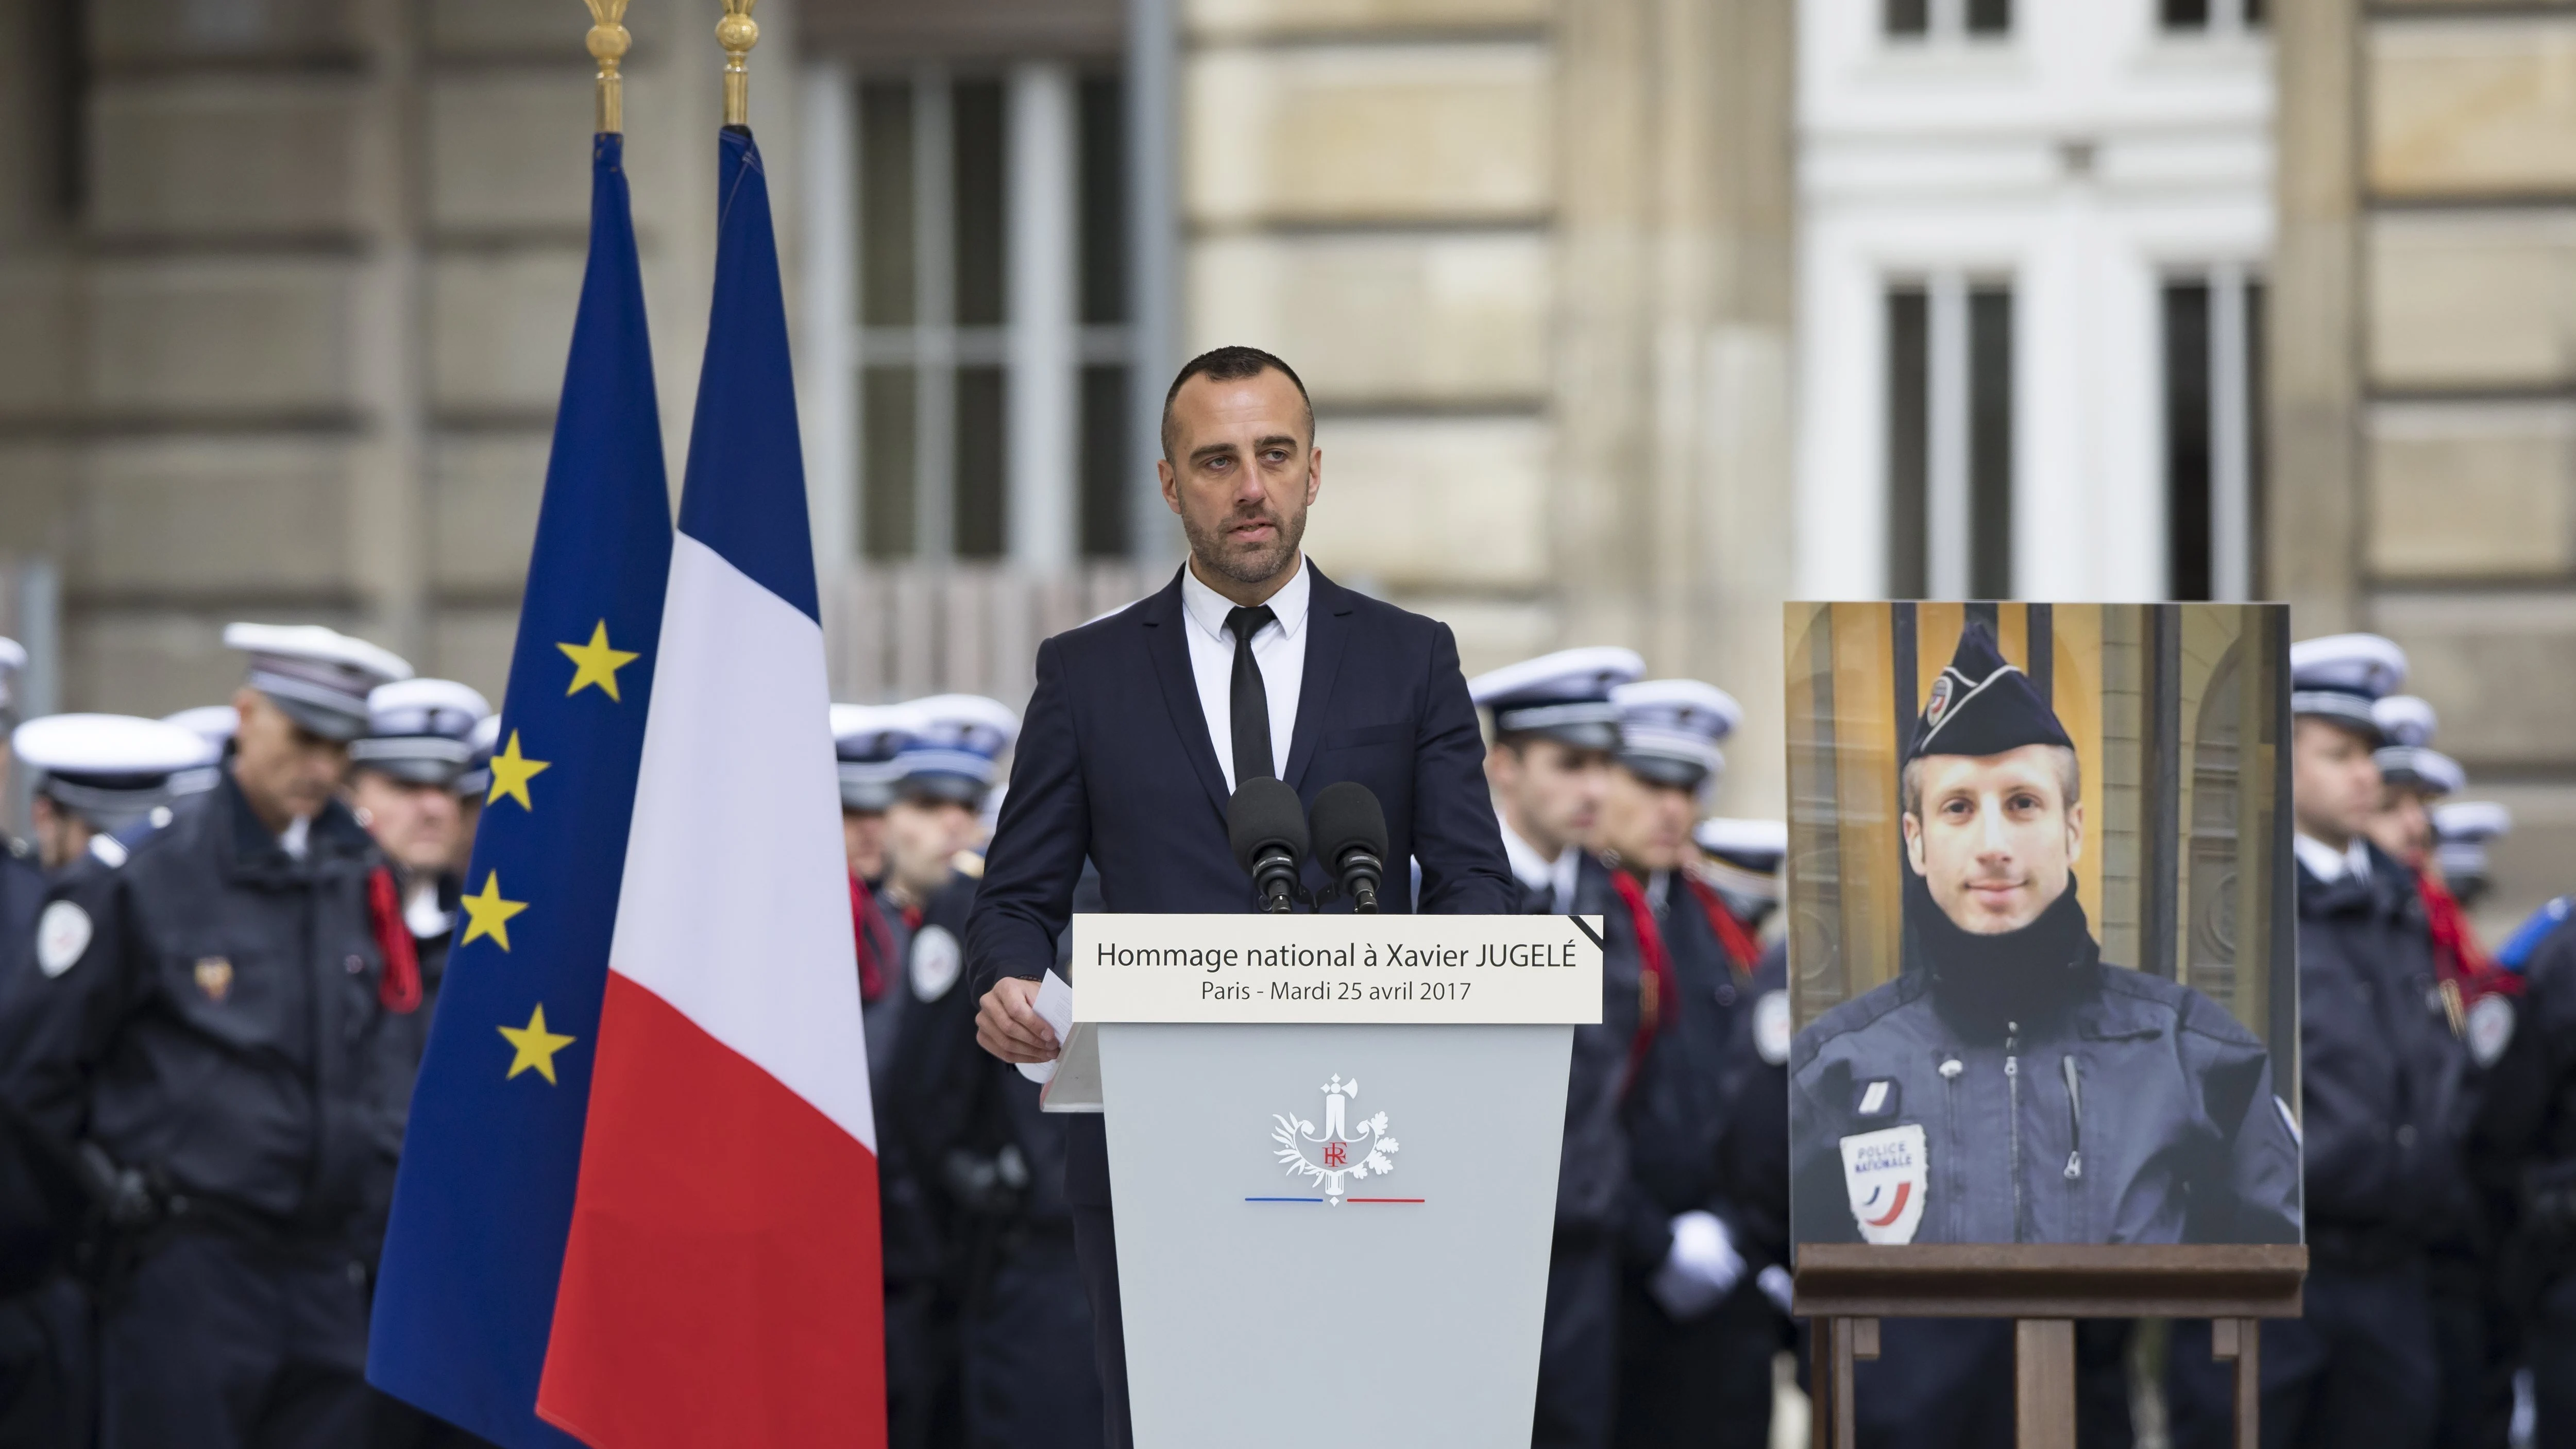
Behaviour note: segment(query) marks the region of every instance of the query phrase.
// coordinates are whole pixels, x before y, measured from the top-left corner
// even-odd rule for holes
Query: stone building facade
[[[1621,642],[1734,690],[1750,709],[1718,809],[1778,812],[1779,598],[1895,586],[1883,526],[1841,549],[1817,460],[1877,426],[1889,399],[1871,367],[1823,366],[1819,244],[1848,231],[1854,162],[1879,165],[1868,97],[1832,66],[1856,27],[1970,35],[2003,15],[2012,44],[1949,78],[2007,109],[2009,72],[2052,105],[2050,4],[2019,0],[762,0],[753,101],[782,216],[820,554],[845,681],[1022,690],[1021,641],[1151,583],[1178,553],[1146,467],[1160,382],[1191,348],[1248,340],[1294,359],[1316,393],[1328,488],[1308,540],[1325,569],[1451,620],[1471,669],[1564,643]],[[51,647],[60,705],[157,712],[220,697],[234,674],[214,635],[227,617],[313,618],[363,630],[431,669],[500,688],[581,259],[590,92],[579,9],[494,0],[0,0],[0,558],[41,560],[60,584]],[[2576,10],[2561,5],[2340,0],[2121,0],[2141,56],[2101,60],[2170,107],[2082,127],[2029,110],[2034,194],[2088,197],[2103,218],[2175,184],[2219,186],[2225,246],[2203,247],[2209,326],[2261,334],[2238,437],[2243,588],[2297,604],[2303,631],[2376,626],[2409,645],[2450,747],[2524,823],[2502,854],[2506,910],[2557,888],[2575,853],[2576,435]],[[711,239],[715,0],[633,0],[629,153],[675,487],[703,329]],[[2097,598],[2171,591],[2171,560],[2123,552],[2124,513],[2087,524]],[[2123,451],[2157,406],[2123,394],[2092,446],[2133,493],[2158,481]],[[2142,355],[2127,389],[2158,388],[2151,301],[2117,317]],[[2013,572],[2022,592],[2083,585],[2082,562]],[[2053,478],[2025,469],[2023,520],[2051,517]],[[873,628],[900,637],[901,666],[858,659]],[[2197,23],[2226,30],[2198,50],[2147,34]],[[1948,294],[1923,253],[1924,317]],[[2204,95],[2170,72],[2218,65]],[[2205,99],[2225,137],[2192,140]],[[1973,335],[1978,277],[1957,290]]]

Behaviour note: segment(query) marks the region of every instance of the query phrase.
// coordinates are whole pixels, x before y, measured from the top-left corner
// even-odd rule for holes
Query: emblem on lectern
[[[1273,1141],[1278,1144],[1274,1155],[1288,1175],[1321,1184],[1328,1204],[1339,1207],[1345,1199],[1346,1184],[1393,1172],[1392,1156],[1400,1146],[1389,1133],[1388,1115],[1382,1110],[1365,1119],[1350,1121],[1347,1107],[1359,1090],[1356,1079],[1346,1081],[1336,1074],[1324,1088],[1323,1124],[1320,1132],[1314,1122],[1290,1115],[1274,1114]]]

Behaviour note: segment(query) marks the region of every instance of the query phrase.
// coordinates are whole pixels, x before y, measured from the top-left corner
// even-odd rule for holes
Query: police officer
[[[1789,1215],[1787,1063],[1792,1043],[1792,1008],[1788,996],[1786,937],[1761,950],[1732,1017],[1720,1092],[1728,1108],[1718,1136],[1719,1190],[1751,1283],[1775,1311],[1780,1347],[1787,1347],[1792,1284]],[[1711,818],[1693,830],[1702,856],[1700,874],[1751,932],[1759,932],[1779,901],[1778,877],[1789,847],[1786,825],[1779,821]]]
[[[882,1097],[908,992],[893,989],[903,964],[908,937],[900,918],[882,900],[886,876],[885,817],[894,800],[897,777],[896,755],[909,736],[906,712],[899,707],[833,704],[830,711],[830,727],[835,740],[846,862],[848,866],[861,991],[870,1062]]]
[[[1619,739],[1619,714],[1609,691],[1642,675],[1642,661],[1625,649],[1568,650],[1489,673],[1469,682],[1470,696],[1492,713],[1492,732],[1486,766],[1509,860],[1533,911],[1604,917],[1603,1021],[1574,1029],[1535,1411],[1534,1449],[1604,1449],[1611,1441],[1617,1406],[1621,1242],[1633,1216],[1644,1235],[1663,1220],[1632,1185],[1626,1108],[1632,1052],[1640,1045],[1641,991],[1650,979],[1608,871],[1588,850]]]
[[[1468,682],[1471,700],[1492,712],[1493,732],[1485,766],[1510,867],[1542,911],[1561,914],[1570,910],[1579,857],[1591,837],[1610,780],[1610,755],[1618,740],[1616,707],[1610,703],[1611,688],[1641,679],[1644,663],[1632,650],[1603,646],[1565,650],[1491,671]]]
[[[369,695],[370,732],[351,743],[347,800],[391,864],[390,878],[414,956],[420,987],[419,1007],[406,1016],[415,1066],[424,1048],[462,891],[460,857],[464,853],[466,785],[477,767],[475,735],[492,713],[487,698],[462,682],[416,677],[384,685]],[[485,789],[489,784],[487,759],[483,764]]]
[[[78,1446],[88,1443],[95,1391],[89,1299],[71,1273],[76,1235],[90,1201],[70,1156],[16,1111],[0,1105],[0,1446]],[[59,875],[84,863],[104,869],[127,855],[115,832],[151,828],[154,815],[166,820],[171,776],[211,757],[197,736],[158,721],[113,715],[71,714],[40,718],[19,726],[10,739],[17,764],[32,773],[34,820],[45,865]],[[45,883],[30,867],[34,888],[9,906],[16,924],[0,993],[30,989],[35,922]]]
[[[500,717],[497,711],[484,715],[467,738],[471,755],[452,787],[458,802],[459,816],[454,853],[445,871],[461,882],[466,876],[479,822],[495,780],[491,762],[499,748]]]
[[[95,1168],[117,1236],[101,1285],[99,1342],[103,1446],[352,1445],[366,1433],[373,1407],[365,1383],[370,1205],[383,1202],[399,1142],[405,1073],[393,1027],[419,993],[385,943],[404,928],[399,913],[370,907],[391,880],[380,852],[337,795],[350,741],[367,730],[369,691],[412,671],[387,651],[320,627],[231,625],[224,640],[251,657],[234,760],[218,787],[174,805],[169,825],[138,840],[121,868],[86,860],[56,885],[37,927],[36,976],[0,1010],[0,1095]]]
[[[1655,1007],[1666,1031],[1643,1059],[1631,1127],[1639,1199],[1654,1211],[1633,1216],[1644,1235],[1628,1244],[1621,1313],[1622,1386],[1615,1441],[1624,1446],[1768,1444],[1773,1358],[1778,1341],[1775,1314],[1751,1283],[1721,1168],[1720,1136],[1733,1114],[1725,1079],[1738,1016],[1750,1008],[1749,987],[1759,951],[1751,930],[1697,874],[1693,827],[1701,796],[1722,769],[1720,743],[1740,722],[1740,707],[1725,692],[1698,680],[1676,679],[1627,684],[1611,691],[1621,715],[1621,745],[1596,840],[1632,930],[1641,941],[1657,941],[1670,983]]]
[[[2532,1444],[2538,1449],[2576,1449],[2576,927],[2576,897],[2561,896],[2545,904],[2524,921],[2496,952],[2498,965],[2524,982],[2522,1025],[2513,1052],[2528,1063],[2524,1118],[2509,1139],[2517,1167],[2513,1203],[2519,1216],[2507,1249],[2508,1284],[2524,1289],[2518,1315],[2520,1361],[2530,1371],[2534,1413]]]
[[[979,812],[997,777],[997,761],[1017,733],[1017,717],[991,700],[948,695],[909,706],[911,738],[897,755],[895,797],[885,815],[892,893],[920,904],[906,982],[910,993],[891,1098],[910,1161],[947,1231],[941,1285],[956,1334],[961,1441],[971,1449],[1095,1449],[1102,1441],[1103,1408],[1090,1347],[1090,1315],[1073,1246],[1072,1215],[1063,1193],[1065,1134],[1062,1120],[1040,1114],[1037,1084],[976,1045],[973,994],[959,989],[962,939],[981,873]]]
[[[2303,1318],[2265,1324],[2261,1352],[2261,1411],[2266,1445],[2416,1446],[2434,1443],[2440,1375],[2427,1286],[2427,1249],[2457,1190],[2466,1055],[2449,1024],[2421,901],[2408,872],[2367,839],[2384,787],[2373,752],[2383,742],[2372,706],[2402,685],[2407,661],[2395,644],[2370,634],[2303,641],[2292,648],[2292,749],[2309,1269]],[[2206,1324],[2176,1323],[2170,1377],[2176,1444],[2213,1447],[2229,1442],[2227,1376],[2211,1359]]]
[[[2437,803],[2432,809],[2435,866],[2443,882],[2463,909],[2474,909],[2492,888],[2493,880],[2488,850],[2492,842],[2511,833],[2514,819],[2508,807],[2494,801],[2454,800]]]
[[[119,836],[141,823],[154,827],[167,822],[173,776],[205,765],[211,757],[203,741],[184,729],[155,720],[108,714],[60,714],[29,721],[13,731],[10,745],[19,763],[32,771],[31,812],[39,861],[46,872],[60,873],[88,854],[111,866],[123,864],[129,850]]]

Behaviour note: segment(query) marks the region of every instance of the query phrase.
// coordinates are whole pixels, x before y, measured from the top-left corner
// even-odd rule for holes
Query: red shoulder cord
[[[385,970],[379,984],[379,999],[384,1008],[397,1014],[409,1014],[419,1009],[424,994],[415,943],[401,907],[398,890],[391,869],[380,865],[371,870],[368,880],[369,908],[372,929],[385,962]]]
[[[2456,897],[2432,873],[2420,871],[2415,876],[2419,897],[2425,909],[2440,980],[2454,987],[2465,1002],[2491,994],[2520,995],[2524,985],[2522,976],[2496,967],[2477,940]]]
[[[891,931],[873,893],[862,879],[851,875],[850,886],[858,966],[863,1002],[877,1001],[884,991],[886,964],[894,954]]]
[[[1643,970],[1640,981],[1640,1023],[1631,1043],[1622,1088],[1623,1095],[1635,1076],[1655,1034],[1670,1027],[1679,1015],[1678,992],[1669,953],[1641,884],[1628,871],[1614,866],[1609,871],[1615,890],[1626,907],[1638,942]]]
[[[1761,949],[1754,937],[1734,915],[1716,889],[1706,882],[1685,872],[1681,876],[1698,902],[1730,960],[1730,966],[1739,980],[1748,978],[1760,959]]]

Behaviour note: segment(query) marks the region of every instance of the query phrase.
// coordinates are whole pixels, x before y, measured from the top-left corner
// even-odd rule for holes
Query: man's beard
[[[1292,517],[1261,514],[1276,526],[1273,542],[1251,552],[1229,554],[1225,547],[1225,527],[1249,520],[1231,513],[1213,530],[1204,530],[1184,514],[1184,529],[1194,558],[1205,567],[1237,583],[1248,585],[1263,583],[1278,574],[1301,545],[1306,515],[1301,511]]]

